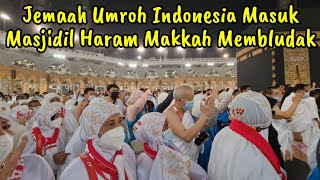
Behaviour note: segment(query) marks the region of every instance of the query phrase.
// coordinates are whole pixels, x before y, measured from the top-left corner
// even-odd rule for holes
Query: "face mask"
[[[73,99],[73,95],[70,95],[70,99]]]
[[[304,93],[303,99],[305,99],[309,97],[309,93],[305,92],[307,93]]]
[[[33,111],[36,112],[39,110],[40,106],[35,106],[37,107],[33,107]]]
[[[188,111],[192,110],[194,105],[194,101],[187,101],[186,100],[185,105],[183,108],[185,112]]]
[[[276,97],[272,97],[278,101],[276,102],[281,102],[282,98],[282,96],[274,96]]]
[[[13,149],[13,137],[10,135],[6,134],[1,136],[0,137],[0,164],[4,163],[3,162],[9,154]]]
[[[176,137],[173,133],[171,129],[170,128],[166,130],[167,131],[162,132],[162,136],[164,139],[163,143],[167,146],[174,147],[175,147],[173,143],[173,139],[177,138]]]
[[[124,128],[121,126],[118,127],[113,129],[112,129],[104,133],[101,137],[99,141],[99,143],[102,149],[109,150],[120,150],[122,147],[125,137]]]
[[[16,100],[16,103],[19,104],[20,104],[21,100]]]
[[[56,119],[51,122],[53,127],[58,128],[60,128],[62,124],[63,118],[60,117]]]
[[[115,100],[118,98],[119,94],[119,92],[111,92],[111,97],[114,101]]]
[[[88,100],[90,101],[96,97],[94,96],[89,96]]]

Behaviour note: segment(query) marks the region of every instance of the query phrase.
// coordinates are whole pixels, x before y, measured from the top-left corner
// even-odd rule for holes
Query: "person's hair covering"
[[[55,128],[53,125],[51,120],[52,116],[53,116],[62,110],[62,107],[58,105],[55,103],[50,103],[48,104],[42,105],[33,117],[34,121],[34,123],[33,127],[39,127],[39,128],[42,132],[50,130]]]
[[[51,99],[56,98],[56,97],[60,99],[60,96],[58,94],[54,93],[49,93],[44,96],[44,100],[42,101],[42,105],[45,105],[50,103]]]
[[[201,102],[204,100],[205,96],[202,94],[198,94],[196,95],[195,95],[193,99],[194,103],[194,105],[192,111],[192,115],[198,118],[199,118],[201,113],[200,106]]]
[[[121,114],[117,107],[113,104],[105,101],[104,99],[100,98],[94,98],[84,110],[80,116],[80,120],[81,128],[83,128],[85,134],[87,139],[85,140],[98,138],[98,134],[101,127],[106,120],[111,116],[118,113]]]
[[[142,116],[138,122],[134,125],[134,133],[135,137],[144,143],[148,143],[149,147],[154,148],[156,149],[157,145],[156,143],[157,137],[161,136],[164,123],[165,123],[166,117],[164,114],[156,112],[152,112]]]
[[[168,97],[168,93],[164,92],[160,93],[157,100],[159,105],[160,104],[163,102],[164,102],[164,100]]]
[[[161,103],[160,102],[157,108],[157,112],[158,112],[162,113],[166,108],[167,110],[167,108],[171,103],[173,100],[173,91],[171,91],[168,95],[166,99]]]
[[[11,111],[11,116],[12,120],[16,121],[17,123],[18,121],[18,114],[22,115],[23,116],[27,116],[29,109],[30,108],[26,105],[21,105],[14,107]]]
[[[8,116],[8,114],[4,112],[0,111],[0,118],[7,120],[11,122],[12,122],[12,120],[10,116]]]
[[[134,90],[130,96],[127,103],[129,104],[133,104],[145,93],[143,91],[139,90]]]
[[[266,128],[270,126],[272,118],[271,107],[269,102],[266,98],[266,97],[259,93],[251,91],[252,92],[248,92],[242,93],[234,98],[231,103],[231,108],[230,108],[233,119],[234,118],[250,126],[264,128]]]

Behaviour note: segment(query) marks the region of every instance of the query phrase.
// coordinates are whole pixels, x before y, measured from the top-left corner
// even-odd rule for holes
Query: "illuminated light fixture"
[[[234,66],[234,63],[227,63],[227,66]]]
[[[202,48],[197,48],[198,51],[202,51],[204,49]]]
[[[124,63],[120,62],[116,63],[120,66],[124,66]]]
[[[166,49],[162,47],[158,48],[159,53],[160,52],[162,52]]]
[[[140,56],[138,56],[137,59],[142,59],[142,57]]]
[[[118,49],[122,51],[123,50],[125,49],[121,47],[119,48]]]
[[[144,52],[145,49],[143,47],[139,47],[138,50],[138,52]]]
[[[75,40],[79,40],[79,36],[77,35],[75,35]]]
[[[177,50],[180,52],[184,50],[182,47],[178,47]]]
[[[224,49],[224,47],[219,48],[217,49],[220,50],[220,51]]]
[[[228,54],[224,54],[223,57],[226,58],[230,56]]]
[[[41,26],[37,26],[36,29],[37,27],[37,31],[39,31],[43,28],[45,27]]]
[[[146,64],[141,65],[144,67],[148,67],[150,65]]]
[[[64,55],[56,54],[52,55],[56,58],[61,59],[65,59],[67,57]]]
[[[137,66],[137,64],[129,64],[129,67],[132,68],[136,68]]]
[[[189,64],[185,64],[185,67],[191,67],[193,65]]]
[[[216,64],[214,63],[209,63],[206,65],[210,66],[214,66]]]
[[[10,18],[9,16],[5,14],[1,14],[1,18],[7,20],[11,19]]]

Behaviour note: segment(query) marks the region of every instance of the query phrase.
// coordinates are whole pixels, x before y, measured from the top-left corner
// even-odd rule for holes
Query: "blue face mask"
[[[192,110],[194,105],[194,101],[185,101],[185,106],[183,108],[185,112],[188,111]]]

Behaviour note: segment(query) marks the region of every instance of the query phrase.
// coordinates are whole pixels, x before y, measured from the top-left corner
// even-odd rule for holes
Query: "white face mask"
[[[39,110],[40,106],[35,106],[37,107],[33,107],[33,111],[36,112]]]
[[[125,137],[124,128],[121,126],[118,127],[113,129],[112,129],[104,133],[101,137],[99,141],[99,144],[102,149],[109,150],[120,150],[122,147]]]
[[[96,97],[94,96],[89,96],[88,100],[90,101]]]
[[[58,128],[60,128],[62,124],[63,119],[64,118],[60,117],[56,119],[51,122],[53,127]]]
[[[13,136],[9,135],[10,134],[7,134],[0,136],[0,164],[4,163],[3,162],[9,154],[13,149]]]

